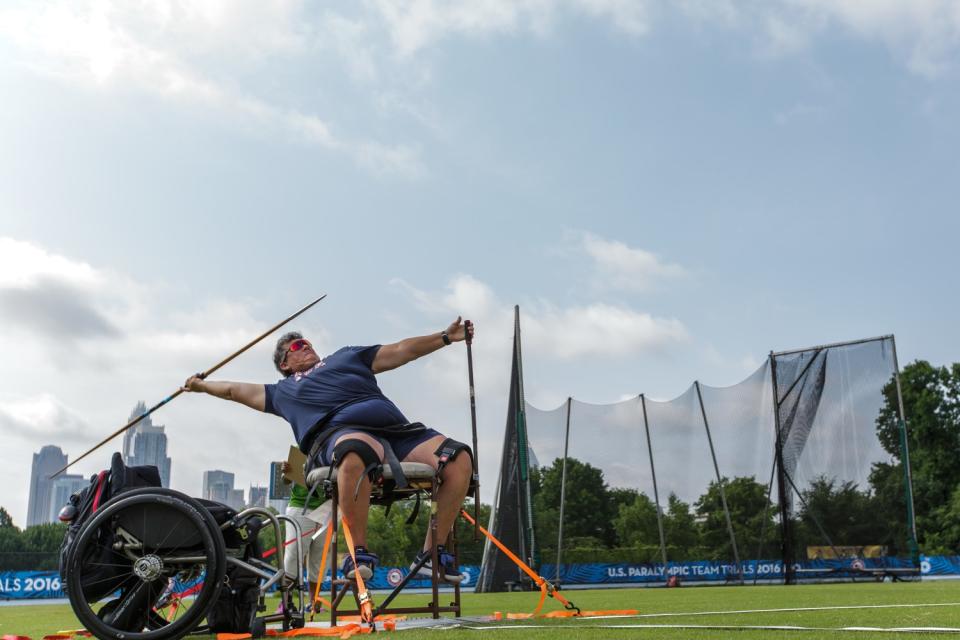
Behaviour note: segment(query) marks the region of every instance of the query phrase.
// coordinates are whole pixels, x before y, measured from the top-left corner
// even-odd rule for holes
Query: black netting
[[[773,425],[773,402],[769,365],[765,363],[742,383],[727,387],[699,385],[721,476],[724,480],[725,495],[745,581],[752,582],[769,577],[756,572],[758,560],[777,560],[780,556],[777,501],[778,497],[774,473],[775,445],[775,431]],[[718,540],[720,535],[714,532],[713,537]]]
[[[660,581],[675,573],[689,579],[690,563],[699,563],[716,579],[734,582],[854,579],[887,575],[902,577],[916,570],[916,551],[907,545],[912,530],[907,515],[908,484],[901,462],[902,423],[896,399],[892,337],[775,355],[742,382],[726,388],[695,384],[673,401],[657,401],[641,396],[605,406],[571,400],[552,410],[541,410],[523,403],[520,378],[513,383],[494,530],[514,551],[544,568],[546,578],[557,579],[573,563],[635,563],[639,574]],[[500,590],[506,581],[521,582],[516,567],[487,553],[479,590]]]
[[[774,356],[779,404],[778,414],[783,452],[784,479],[789,526],[790,553],[796,561],[824,559],[843,560],[833,568],[859,570],[879,565],[904,566],[893,559],[908,555],[907,491],[899,451],[899,421],[885,425],[880,419],[881,409],[894,398],[894,354],[890,338]],[[802,570],[796,578],[805,578]]]
[[[498,485],[488,530],[508,548],[525,559],[530,548],[529,534],[532,528],[528,526],[528,481],[527,456],[521,445],[525,440],[525,430],[521,386],[519,345],[517,336],[515,341],[507,419]],[[476,588],[476,592],[495,592],[511,590],[511,585],[523,582],[524,575],[518,566],[497,548],[488,541],[484,549],[484,553]]]

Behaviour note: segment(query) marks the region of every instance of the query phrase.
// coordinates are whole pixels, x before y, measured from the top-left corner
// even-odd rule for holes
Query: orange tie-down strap
[[[280,637],[284,638],[293,637],[338,637],[344,640],[358,634],[372,633],[372,628],[353,623],[334,627],[315,627],[292,629],[284,632],[273,630],[267,630],[266,635],[270,637]],[[250,633],[220,633],[215,637],[219,640],[246,640],[252,638]]]
[[[334,608],[329,600],[320,596],[320,590],[325,576],[327,560],[332,538],[333,525],[329,523],[327,528],[315,590],[314,589],[310,618],[312,622],[317,611],[317,604],[321,603],[329,609]],[[331,563],[331,580],[335,579],[336,570],[335,561]]]
[[[464,510],[460,512],[469,522],[475,526],[537,584],[541,592],[538,604],[533,613],[528,617],[538,617],[547,596],[554,598],[563,604],[570,617],[581,615],[580,609],[561,595],[552,585],[534,571],[482,526],[478,525],[474,519]]]
[[[632,609],[620,610],[582,611],[571,602],[565,598],[547,581],[536,573],[483,527],[478,525],[472,517],[465,511],[461,511],[462,515],[472,524],[478,527],[481,532],[527,574],[540,587],[540,596],[538,604],[533,613],[510,613],[494,612],[494,620],[511,619],[526,619],[538,617],[549,618],[582,617],[616,615],[637,615],[640,611]],[[565,609],[561,611],[555,611],[540,615],[543,604],[547,595],[556,599],[564,605]]]
[[[360,609],[362,620],[374,627],[372,600],[368,592],[356,561],[355,547],[350,529],[345,519],[341,519],[343,527],[344,537],[355,568],[355,578],[357,586],[357,597],[360,605]]]

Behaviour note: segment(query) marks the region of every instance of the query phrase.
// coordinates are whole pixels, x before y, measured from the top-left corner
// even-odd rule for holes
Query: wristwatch
[[[441,332],[441,338],[444,344],[445,345],[449,345],[452,343],[450,338],[445,330]]]

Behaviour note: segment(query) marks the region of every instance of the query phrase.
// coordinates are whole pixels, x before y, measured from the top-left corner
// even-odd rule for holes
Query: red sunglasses
[[[308,347],[312,348],[312,344],[307,340],[302,338],[294,341],[289,345],[283,359],[281,363],[285,361],[286,355],[290,352],[296,352]]]

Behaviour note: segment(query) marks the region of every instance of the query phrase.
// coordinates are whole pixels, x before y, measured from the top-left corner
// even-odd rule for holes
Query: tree
[[[617,534],[619,545],[623,546],[660,545],[659,531],[657,520],[657,507],[647,495],[642,493],[636,493],[633,503],[619,505],[618,514],[614,521],[614,528]]]
[[[960,530],[956,536],[946,532],[952,529],[942,520],[948,516],[954,493],[960,482],[960,466],[956,462],[960,457],[960,362],[947,367],[934,367],[928,361],[918,360],[904,367],[900,375],[910,454],[915,513],[920,546],[928,553],[941,552],[955,553],[960,550]],[[896,384],[892,379],[884,388],[885,403],[876,421],[878,439],[895,462],[874,465],[870,478],[875,500],[875,509],[886,521],[885,529],[898,531],[899,541],[906,537],[905,497]]]
[[[0,506],[0,529],[5,528],[13,528],[14,526],[12,518],[9,514],[4,507]]]
[[[735,477],[732,481],[723,477],[723,485],[731,522],[741,559],[752,557],[760,550],[776,548],[776,526],[773,519],[775,509],[767,497],[767,487],[751,477]],[[721,560],[734,559],[719,483],[711,482],[706,493],[701,496],[695,504],[696,513],[700,522],[701,544],[704,548],[706,559]]]
[[[695,518],[690,509],[690,505],[684,502],[672,492],[668,498],[668,508],[663,520],[668,556],[669,560],[699,560],[699,535],[698,528]]]
[[[868,492],[860,491],[854,482],[838,483],[836,479],[820,475],[803,493],[803,506],[799,514],[797,538],[800,549],[810,545],[819,546],[828,545],[823,533],[829,536],[829,541],[838,546],[863,546],[883,543],[878,538],[877,532],[883,528],[878,524],[873,499]]]
[[[613,521],[616,516],[615,503],[611,498],[601,470],[574,458],[567,458],[563,534],[566,539],[579,538],[594,538],[607,546],[614,546],[616,539]],[[556,548],[555,542],[559,526],[559,513],[563,467],[563,458],[557,458],[550,467],[540,467],[531,478],[536,487],[533,498],[536,532],[541,548]]]

